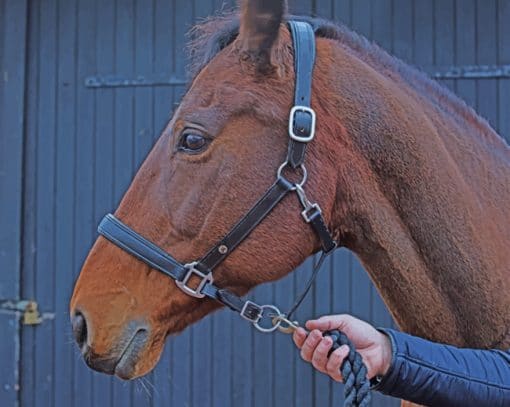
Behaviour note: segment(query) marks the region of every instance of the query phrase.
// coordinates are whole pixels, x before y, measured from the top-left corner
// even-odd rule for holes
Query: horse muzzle
[[[75,311],[71,318],[73,334],[86,364],[91,368],[100,372],[116,376],[124,380],[129,380],[139,376],[136,370],[136,366],[147,347],[149,339],[149,329],[146,323],[138,321],[130,321],[115,342],[108,346],[95,344],[99,340],[91,335],[94,331],[92,326],[83,313],[79,311]]]

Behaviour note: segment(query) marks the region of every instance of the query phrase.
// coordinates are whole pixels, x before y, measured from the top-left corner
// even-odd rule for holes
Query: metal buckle
[[[317,211],[313,213],[316,213],[321,214],[321,210],[318,204],[316,203],[314,203],[309,206],[302,211],[301,214],[304,219],[307,223],[310,223],[312,219],[310,212],[314,211],[313,210]]]
[[[282,322],[280,318],[282,314],[276,306],[272,305],[259,305],[253,302],[248,300],[244,304],[242,309],[240,313],[241,317],[251,322],[257,330],[265,333],[269,333],[274,331],[279,328]],[[258,324],[264,317],[271,318],[272,326],[267,328]],[[246,311],[251,307],[254,308],[258,311],[256,318],[250,317]],[[274,311],[272,312],[274,313],[264,316],[264,310]],[[273,318],[277,318],[277,320]]]
[[[288,129],[289,135],[293,140],[304,143],[310,142],[314,137],[315,133],[316,115],[313,109],[309,108],[311,107],[297,105],[292,107],[289,117]],[[311,121],[310,132],[308,136],[302,136],[295,134],[294,129],[295,115],[297,111],[308,113],[311,117]]]
[[[202,292],[202,290],[206,284],[213,282],[213,277],[211,272],[206,274],[195,268],[198,262],[193,262],[188,264],[183,267],[188,268],[188,271],[183,279],[175,281],[176,285],[184,292],[189,295],[196,298],[202,298],[206,296]],[[193,275],[198,276],[201,280],[197,287],[195,289],[188,286],[187,284]]]
[[[240,313],[240,316],[245,319],[253,323],[257,323],[260,319],[262,316],[262,311],[263,311],[262,307],[257,304],[253,302],[248,300],[249,301],[246,301]],[[258,311],[256,319],[249,316],[246,312],[246,311],[250,309],[250,307],[254,308]]]

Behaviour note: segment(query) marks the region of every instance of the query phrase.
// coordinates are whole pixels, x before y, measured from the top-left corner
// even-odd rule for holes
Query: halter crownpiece
[[[280,166],[277,171],[276,181],[245,215],[240,220],[202,259],[184,265],[162,249],[146,239],[111,214],[106,215],[99,225],[98,232],[107,239],[135,257],[175,280],[177,286],[186,294],[196,298],[211,298],[238,312],[243,318],[253,323],[256,328],[264,332],[272,332],[280,326],[282,319],[277,319],[272,327],[264,328],[260,323],[262,318],[289,315],[295,310],[308,291],[326,254],[330,253],[337,247],[326,225],[319,205],[310,201],[303,188],[308,175],[304,163],[307,144],[314,139],[316,116],[310,105],[313,71],[315,60],[315,36],[312,28],[307,22],[289,21],[288,25],[291,32],[294,50],[295,82],[294,105],[291,109],[288,124],[289,142],[286,160]],[[323,256],[316,266],[311,278],[304,291],[290,311],[285,315],[273,305],[258,305],[214,284],[213,271],[251,232],[289,192],[296,192],[303,209],[301,214],[306,223],[310,224],[315,231],[321,243]],[[287,166],[289,171],[300,171],[303,179],[298,183],[291,182],[283,175],[283,171]],[[191,280],[199,280],[198,285],[190,285]]]

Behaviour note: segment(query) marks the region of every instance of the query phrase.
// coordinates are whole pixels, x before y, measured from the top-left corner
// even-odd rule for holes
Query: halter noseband
[[[315,36],[312,28],[307,22],[289,21],[288,23],[292,36],[294,51],[295,81],[295,90],[294,105],[290,111],[288,132],[290,137],[286,161],[278,168],[275,182],[239,222],[200,260],[186,264],[182,264],[169,254],[137,233],[112,215],[106,215],[99,225],[98,232],[110,241],[140,260],[175,280],[177,286],[186,294],[198,298],[209,297],[236,311],[244,318],[253,323],[256,328],[265,332],[275,331],[293,313],[308,291],[326,255],[332,252],[337,246],[327,227],[318,204],[310,202],[303,189],[307,176],[304,160],[307,144],[313,140],[315,133],[315,113],[310,106],[312,77],[315,58]],[[320,239],[323,255],[315,267],[312,276],[305,289],[289,312],[283,315],[274,305],[259,305],[244,299],[225,289],[219,288],[214,284],[213,271],[250,233],[288,193],[295,191],[303,208],[301,214],[306,223],[311,225]],[[294,183],[285,178],[282,171],[287,167],[295,171],[300,168],[303,179],[298,183]],[[281,317],[268,329],[260,325],[261,317]],[[201,280],[195,288],[189,285],[191,277],[197,277]],[[264,315],[264,311],[271,312]]]

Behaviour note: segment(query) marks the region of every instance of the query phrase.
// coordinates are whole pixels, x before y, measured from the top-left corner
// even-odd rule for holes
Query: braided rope
[[[368,407],[371,399],[370,384],[367,378],[367,369],[360,354],[356,351],[354,346],[345,334],[337,330],[325,332],[325,335],[330,336],[333,340],[333,344],[330,353],[337,349],[343,345],[349,346],[349,353],[342,364],[341,369],[344,385],[344,392],[345,398],[344,403],[344,407]]]

